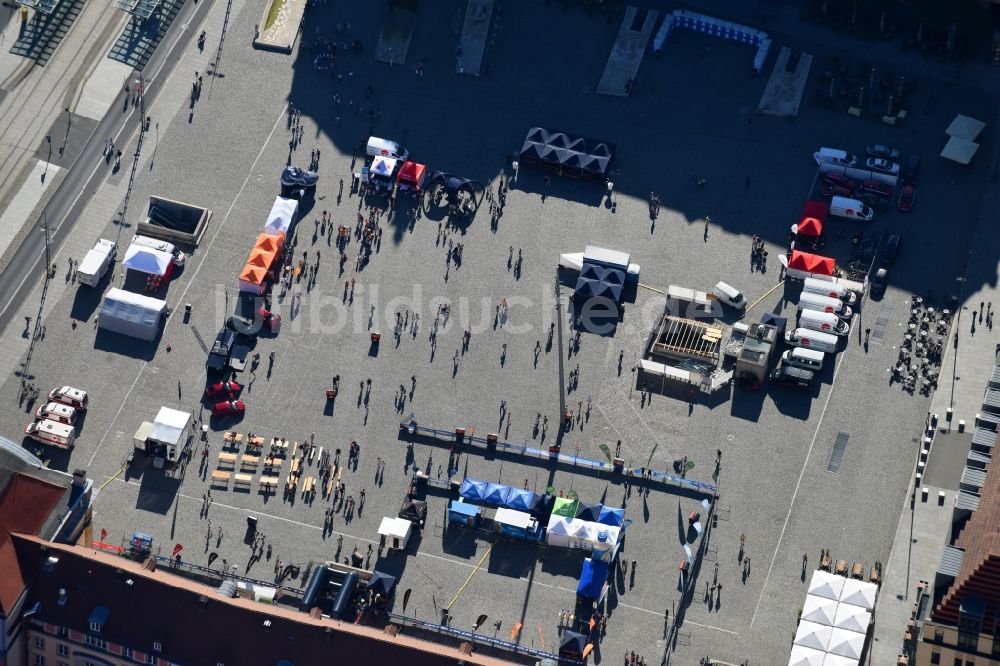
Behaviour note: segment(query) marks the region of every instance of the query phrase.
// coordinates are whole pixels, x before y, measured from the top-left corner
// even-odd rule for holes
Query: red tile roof
[[[954,546],[964,549],[965,553],[959,574],[933,612],[933,619],[944,624],[957,625],[961,600],[966,596],[979,598],[986,603],[983,631],[989,631],[989,626],[1000,607],[1000,464],[989,464],[978,508],[969,519],[956,541]]]
[[[24,576],[11,540],[12,533],[38,534],[53,511],[60,503],[65,493],[65,488],[16,472],[0,494],[0,573],[0,616],[6,617],[24,590]]]
[[[96,607],[105,606],[108,614],[99,636],[106,641],[155,654],[176,663],[221,663],[231,666],[251,664],[275,664],[286,658],[294,663],[401,664],[408,666],[454,666],[460,663],[499,666],[512,663],[476,653],[464,656],[456,647],[420,640],[402,633],[391,637],[378,628],[313,617],[281,605],[269,605],[247,599],[222,596],[216,588],[186,579],[167,570],[149,571],[133,560],[83,547],[49,543],[35,537],[19,535],[14,538],[24,567],[28,570],[29,603],[41,602],[35,620],[87,632],[90,618]],[[50,555],[59,558],[54,567],[43,566]],[[161,643],[162,653],[153,653],[153,642]],[[64,603],[59,604],[60,588],[65,591]]]

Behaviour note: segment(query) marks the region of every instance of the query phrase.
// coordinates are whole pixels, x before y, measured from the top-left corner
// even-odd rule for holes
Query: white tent
[[[165,275],[169,269],[173,258],[171,254],[148,247],[132,244],[128,249],[123,261],[123,266],[130,269],[149,274],[160,276]]]
[[[837,611],[838,601],[820,596],[809,594],[807,596],[802,609],[801,619],[821,624],[827,626],[834,626],[835,622],[834,619]]]
[[[940,154],[941,157],[966,165],[969,164],[979,148],[979,144],[973,142],[962,138],[952,136],[949,140]]]
[[[859,660],[850,658],[835,654],[830,653],[826,653],[824,661],[822,662],[822,666],[858,666]]]
[[[551,515],[547,528],[546,537],[546,543],[549,545],[567,547],[569,546],[571,526],[570,525],[571,519],[556,515]]]
[[[793,643],[825,652],[832,632],[832,628],[816,623],[803,620],[799,623]]]
[[[985,127],[985,123],[974,118],[958,114],[946,130],[947,135],[971,142],[975,140]]]
[[[526,529],[530,526],[532,519],[531,514],[524,512],[501,507],[497,509],[494,518],[494,523],[500,523],[511,526],[518,529]]]
[[[287,237],[296,220],[298,201],[294,199],[290,199],[277,196],[264,226],[264,233],[275,235],[282,232]]]
[[[841,603],[837,606],[833,626],[835,627],[863,633],[867,633],[869,626],[871,617],[871,613],[863,607],[847,603]]]
[[[828,572],[815,570],[809,585],[808,594],[835,600],[839,600],[840,598],[843,586],[846,579]]]
[[[820,650],[799,645],[793,645],[789,659],[788,666],[822,666],[826,653]]]
[[[188,413],[165,407],[161,407],[154,421],[152,430],[149,434],[148,438],[164,444],[173,445],[180,443],[185,429],[192,416]]]
[[[383,517],[378,531],[379,535],[385,536],[389,547],[393,549],[406,549],[411,533],[412,527],[412,523],[408,520],[401,518]]]
[[[113,287],[106,295],[98,315],[98,326],[102,329],[149,341],[158,336],[160,324],[167,307],[167,302]]]
[[[844,585],[840,597],[841,603],[852,604],[870,610],[874,608],[877,591],[877,584],[853,579],[844,579]]]
[[[397,164],[397,160],[392,158],[381,156],[374,157],[374,159],[369,171],[369,173],[375,175],[383,177],[391,177],[395,170]]]
[[[828,648],[828,652],[852,659],[859,660],[864,647],[866,636],[860,633],[841,629],[833,628],[831,632]]]

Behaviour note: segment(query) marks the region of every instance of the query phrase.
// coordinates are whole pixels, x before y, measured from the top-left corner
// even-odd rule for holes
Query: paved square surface
[[[405,66],[374,64],[371,54],[382,18],[381,12],[319,6],[307,15],[299,50],[291,57],[249,49],[255,12],[237,11],[231,19],[222,72],[196,105],[160,110],[154,169],[140,168],[132,211],[154,194],[210,207],[216,214],[203,242],[166,291],[174,312],[155,348],[93,331],[98,296],[83,288],[50,305],[47,332],[31,363],[39,388],[66,383],[89,390],[92,403],[71,456],[52,455],[54,467],[84,468],[101,484],[119,470],[130,451],[132,432],[163,405],[201,412],[205,352],[236,297],[237,277],[276,193],[278,173],[290,155],[287,103],[301,110],[304,136],[291,160],[305,167],[312,147],[321,149],[319,189],[299,225],[296,253],[323,251],[317,279],[297,308],[275,302],[285,319],[279,335],[256,343],[264,360],[254,379],[244,372],[246,414],[237,424],[211,421],[209,468],[198,472],[202,443],[183,482],[172,482],[139,461],[102,490],[94,523],[116,542],[138,529],[152,534],[164,552],[181,542],[188,560],[204,564],[212,551],[243,566],[250,554],[241,537],[251,512],[282,562],[308,563],[331,559],[342,532],[345,552],[376,543],[380,518],[396,514],[406,488],[409,454],[397,423],[411,411],[422,424],[501,432],[509,441],[543,444],[534,416],[558,419],[561,377],[580,367],[579,384],[566,398],[569,408],[592,407],[562,439],[564,451],[600,459],[599,445],[621,440],[626,462],[663,469],[684,455],[695,464],[689,477],[711,481],[716,448],[723,451],[718,518],[691,604],[682,610],[670,659],[689,664],[707,653],[730,662],[783,663],[805,590],[801,556],[829,548],[835,558],[872,564],[887,557],[928,401],[887,386],[910,292],[953,281],[960,272],[986,167],[963,170],[931,159],[955,110],[986,116],[986,101],[957,85],[937,97],[933,81],[921,80],[912,125],[895,129],[834,114],[806,102],[795,122],[752,116],[766,79],[749,76],[752,50],[734,43],[714,42],[707,56],[704,36],[677,30],[659,59],[647,58],[629,99],[599,97],[594,92],[619,22],[549,5],[534,7],[530,16],[504,12],[496,42],[488,44],[482,78],[452,75],[456,36],[434,29],[449,24],[457,6],[422,6]],[[554,287],[558,255],[594,243],[632,252],[645,284],[663,291],[669,283],[705,290],[721,279],[740,288],[752,303],[769,294],[750,314],[794,308],[795,289],[777,289],[779,253],[814,178],[813,152],[823,144],[858,152],[876,140],[925,154],[920,197],[913,214],[885,213],[865,233],[906,228],[906,241],[885,299],[865,303],[853,326],[860,331],[891,307],[885,337],[864,349],[857,335],[822,373],[823,385],[811,396],[775,390],[716,395],[693,406],[668,394],[641,401],[631,371],[665,302],[656,291],[640,288],[613,337],[584,336],[577,354],[546,338],[557,313]],[[383,218],[384,235],[367,267],[353,270],[358,244],[352,240],[342,275],[328,234],[313,232],[323,210],[353,229],[359,200],[337,186],[358,168],[350,153],[373,132],[400,142],[428,166],[487,182],[497,174],[534,124],[616,143],[614,207],[599,186],[556,178],[548,188],[538,173],[522,170],[494,230],[486,202],[470,226],[440,236],[435,219]],[[446,498],[432,495],[427,528],[406,553],[388,555],[372,565],[401,575],[400,588],[414,590],[407,613],[432,621],[449,602],[457,626],[468,628],[480,612],[502,622],[500,636],[521,621],[521,643],[554,648],[558,610],[572,608],[580,555],[510,542],[496,543],[446,529]],[[687,514],[697,505],[688,494],[659,490],[629,497],[615,480],[505,457],[491,458],[463,456],[458,474],[541,490],[551,487],[628,509],[627,557],[639,561],[634,585],[619,577],[610,599],[611,619],[597,656],[616,658],[633,649],[653,663],[663,655],[663,611],[680,601],[677,575]],[[355,439],[363,447],[359,469],[345,473],[348,495],[366,489],[367,504],[351,521],[338,514],[332,536],[321,530],[328,501],[264,499],[255,492],[216,491],[207,518],[200,513],[223,430],[230,428],[342,448]],[[317,35],[345,42],[335,25],[346,19],[366,48],[361,54],[340,52],[334,69],[317,70],[310,46]],[[448,462],[445,448],[420,443],[411,458],[433,476]],[[560,25],[544,54],[524,44],[528,25]],[[772,259],[767,272],[749,270],[750,234],[764,238]],[[853,227],[832,222],[829,246],[845,264]],[[428,337],[439,302],[452,305],[433,350]],[[2,412],[4,432],[18,433],[29,416],[9,407]],[[850,436],[838,470],[827,471],[838,432]],[[651,224],[646,199],[651,189],[661,194],[661,216]],[[323,393],[338,373],[342,391],[331,410]],[[370,356],[369,319],[384,334],[377,354]],[[408,324],[397,342],[391,334],[397,312],[408,312]],[[253,564],[250,575],[270,578],[274,561]],[[939,259],[927,266],[918,248],[933,242]],[[446,261],[455,242],[465,245],[460,267]],[[183,96],[190,74],[180,71],[170,83]],[[703,599],[717,562],[720,590]],[[505,322],[494,322],[499,300],[510,303]],[[501,400],[508,404],[510,427],[499,422]],[[209,520],[222,541],[205,543]],[[344,284],[356,277],[353,300],[344,298]],[[460,351],[465,327],[473,329],[468,351]],[[2,389],[13,405],[17,378]],[[411,66],[419,59],[427,65],[421,79]],[[189,322],[179,315],[185,302],[193,305]]]

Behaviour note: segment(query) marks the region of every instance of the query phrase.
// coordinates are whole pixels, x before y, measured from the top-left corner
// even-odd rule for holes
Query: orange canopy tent
[[[834,259],[813,254],[793,250],[791,256],[788,261],[788,268],[791,270],[796,270],[804,272],[829,276],[833,274],[835,266]]]
[[[284,234],[260,234],[257,239],[239,279],[239,287],[241,292],[245,292],[259,294],[263,293],[269,280],[269,275],[274,264],[281,256],[284,239]]]

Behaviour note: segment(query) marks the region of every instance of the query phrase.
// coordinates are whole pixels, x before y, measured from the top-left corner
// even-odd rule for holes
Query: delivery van
[[[856,156],[845,151],[837,149],[823,147],[816,153],[814,153],[814,158],[819,165],[824,163],[847,167],[853,167],[857,166],[858,160]]]
[[[76,420],[77,414],[76,410],[68,405],[56,402],[49,402],[46,404],[42,405],[36,410],[35,415],[37,419],[42,420],[48,419],[69,425],[74,425]]]
[[[747,305],[746,299],[738,290],[724,282],[720,281],[715,286],[712,293],[720,301],[736,309],[741,310],[745,309]]]
[[[850,324],[841,320],[836,314],[814,310],[806,309],[799,312],[799,326],[843,337],[850,333]]]
[[[874,214],[873,209],[869,206],[858,200],[841,196],[833,196],[831,202],[829,211],[831,215],[847,219],[861,221],[872,221]]]
[[[806,328],[799,328],[787,331],[785,335],[785,342],[790,345],[794,346],[807,348],[834,354],[838,352],[839,338],[833,335]]]
[[[822,370],[825,353],[818,350],[800,347],[796,347],[784,352],[781,357],[782,363],[788,365],[797,367],[815,372],[818,372]]]
[[[24,430],[26,436],[42,443],[65,449],[72,448],[76,434],[74,427],[69,425],[45,419],[30,423]]]
[[[788,365],[781,365],[770,373],[769,378],[772,383],[793,388],[804,391],[811,390],[815,374],[814,372],[797,367]]]
[[[93,249],[89,250],[77,267],[76,276],[78,282],[92,288],[96,288],[107,271],[110,264],[114,262],[117,254],[117,244],[109,240],[100,239]]]
[[[86,391],[67,386],[53,388],[48,395],[48,400],[64,404],[72,407],[79,411],[85,411],[88,405],[89,399]]]
[[[146,247],[170,254],[172,257],[172,263],[177,267],[183,266],[186,261],[186,254],[179,250],[171,243],[150,237],[140,235],[136,235],[132,240],[132,244]]]
[[[803,291],[800,295],[798,306],[798,310],[810,309],[837,314],[842,319],[849,320],[853,315],[853,310],[839,299],[811,292]]]
[[[367,146],[367,155],[371,157],[381,156],[406,161],[409,157],[409,152],[396,142],[372,136],[368,139]]]
[[[853,305],[857,299],[857,293],[840,283],[810,277],[805,279],[803,283],[803,292],[807,292],[819,294],[834,298],[838,298],[848,305]]]

